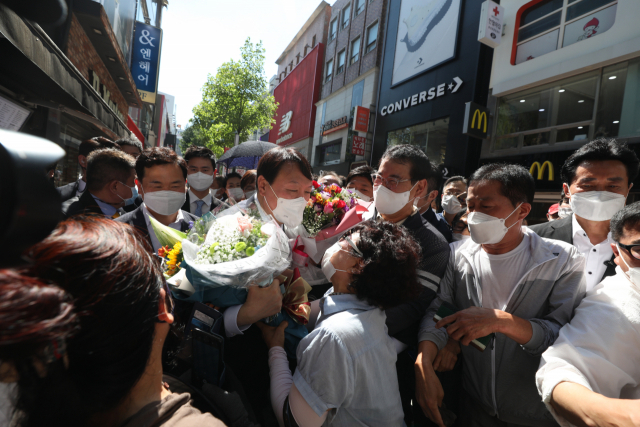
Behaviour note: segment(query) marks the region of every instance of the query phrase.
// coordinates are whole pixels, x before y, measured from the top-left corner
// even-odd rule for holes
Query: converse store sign
[[[454,77],[452,83],[443,83],[420,92],[401,100],[383,107],[380,112],[381,116],[385,116],[434,99],[435,98],[446,95],[448,90],[449,93],[456,93],[461,86],[463,82],[459,77]]]

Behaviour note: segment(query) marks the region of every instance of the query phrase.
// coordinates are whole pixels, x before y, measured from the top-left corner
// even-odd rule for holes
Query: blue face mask
[[[137,187],[135,184],[132,188],[131,186],[132,192],[132,197],[127,199],[125,199],[125,206],[128,206],[134,204],[137,197],[139,196]]]

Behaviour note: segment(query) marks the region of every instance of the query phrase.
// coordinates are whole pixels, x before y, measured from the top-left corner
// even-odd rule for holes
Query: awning
[[[73,5],[73,11],[75,15],[95,49],[96,49],[113,80],[118,87],[121,93],[129,104],[141,108],[143,104],[130,71],[128,61],[124,56],[114,33],[104,8],[101,4],[93,0],[74,0]],[[96,30],[100,31],[99,35],[95,30]]]
[[[128,116],[127,125],[130,131],[139,139],[143,146],[144,148],[145,142],[145,138],[144,136],[134,121],[130,116]]]
[[[13,92],[23,102],[55,108],[74,112],[76,117],[86,117],[97,121],[116,135],[123,137],[129,134],[127,127],[105,102],[89,83],[39,26],[25,21],[5,6],[0,3],[0,51],[2,55],[0,62],[0,78],[3,87]]]

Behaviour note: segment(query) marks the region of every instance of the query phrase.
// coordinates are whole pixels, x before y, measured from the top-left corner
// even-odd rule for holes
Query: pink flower
[[[247,218],[243,217],[239,217],[237,218],[240,230],[243,232],[246,230],[252,230],[253,226],[249,220]]]
[[[325,214],[329,214],[333,212],[333,208],[332,204],[328,203],[329,204],[326,204],[324,208],[324,212]]]

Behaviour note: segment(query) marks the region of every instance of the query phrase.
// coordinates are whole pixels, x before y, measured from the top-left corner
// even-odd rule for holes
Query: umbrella
[[[273,148],[277,147],[277,145],[266,141],[247,141],[230,149],[219,158],[218,162],[225,163],[229,168],[234,167],[243,167],[249,169],[256,169],[259,161],[260,157]]]

